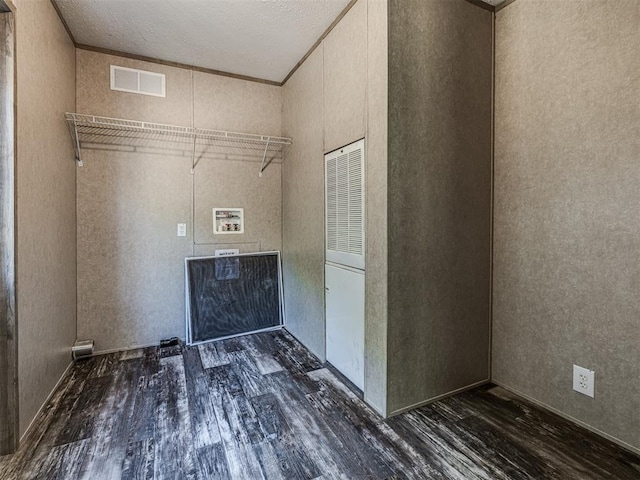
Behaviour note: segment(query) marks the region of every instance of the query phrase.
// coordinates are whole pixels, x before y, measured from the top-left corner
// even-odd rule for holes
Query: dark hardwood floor
[[[488,385],[384,421],[374,413],[353,393],[286,332],[271,332],[194,347],[153,348],[95,357],[76,364],[17,453],[0,458],[0,477],[4,479],[215,479],[384,479],[640,479],[640,458],[589,432],[498,388]]]

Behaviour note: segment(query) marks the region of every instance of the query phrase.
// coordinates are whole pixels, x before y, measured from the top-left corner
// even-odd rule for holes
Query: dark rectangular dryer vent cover
[[[187,340],[190,345],[255,332],[280,328],[283,324],[282,299],[282,287],[279,252],[262,252],[262,253],[220,257],[195,257],[185,259],[186,273]]]

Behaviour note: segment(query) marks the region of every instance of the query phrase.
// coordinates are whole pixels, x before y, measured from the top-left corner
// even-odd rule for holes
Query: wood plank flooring
[[[17,453],[0,458],[0,479],[363,479],[640,479],[640,458],[595,435],[494,386],[481,387],[384,421],[285,331],[248,336],[195,347],[154,348],[97,357],[75,364]]]

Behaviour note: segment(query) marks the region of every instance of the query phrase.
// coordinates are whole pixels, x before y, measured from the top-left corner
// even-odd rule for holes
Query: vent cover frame
[[[185,271],[185,337],[187,345],[198,345],[252,334],[279,330],[285,328],[286,324],[286,315],[284,299],[283,277],[281,251],[264,251],[262,252],[241,253],[236,255],[214,256],[201,256],[185,257],[184,265]],[[190,283],[189,264],[192,261],[207,260],[218,260],[246,257],[251,257],[253,256],[275,256],[277,263],[279,314],[279,322],[277,325],[249,331],[245,331],[228,335],[202,340],[195,340],[193,337],[192,326],[191,297],[192,295]]]
[[[325,154],[325,261],[361,270],[365,270],[365,237],[366,233],[365,188],[365,138]]]
[[[161,73],[125,67],[117,65],[110,65],[110,90],[138,94],[157,97],[166,98],[166,75]],[[116,84],[116,75],[118,71],[132,73],[136,74],[136,87],[135,89],[123,87]],[[159,93],[142,89],[142,78],[143,76],[159,78],[161,82],[161,92]]]

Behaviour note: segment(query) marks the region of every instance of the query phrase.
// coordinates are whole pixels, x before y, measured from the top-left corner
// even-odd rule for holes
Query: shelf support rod
[[[263,172],[265,168],[265,162],[270,140],[270,137],[268,137],[266,143],[262,161],[260,170],[259,175],[260,179],[263,175]]]
[[[81,167],[83,166],[83,162],[81,158],[81,151],[80,147],[78,131],[77,126],[77,120],[74,115],[74,135],[76,154],[76,161],[78,166]]]
[[[192,163],[191,174],[193,175],[195,171],[195,168],[198,162],[197,162],[195,158],[196,154],[196,149],[197,135],[194,131],[193,136],[193,142],[192,159]]]

